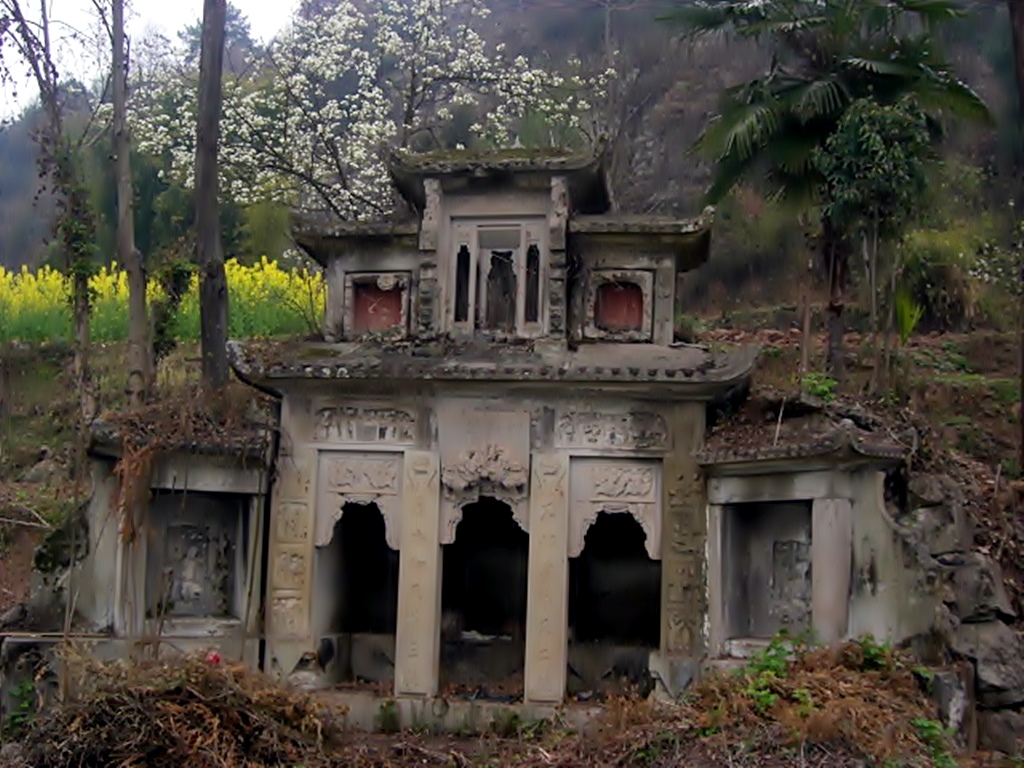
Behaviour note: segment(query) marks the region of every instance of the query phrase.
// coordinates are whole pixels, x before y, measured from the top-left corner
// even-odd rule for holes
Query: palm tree
[[[735,0],[724,2],[697,2],[671,13],[668,20],[681,24],[692,41],[714,34],[729,34],[765,45],[772,54],[766,74],[725,90],[719,109],[694,147],[713,158],[717,168],[707,196],[710,203],[718,202],[741,180],[756,176],[768,185],[770,195],[803,205],[818,206],[821,218],[820,253],[829,286],[829,369],[837,379],[843,376],[843,306],[851,243],[842,228],[824,214],[826,185],[814,162],[815,151],[833,134],[849,105],[861,98],[872,98],[885,105],[912,93],[926,112],[933,137],[941,136],[942,119],[949,115],[990,122],[991,116],[980,96],[953,75],[949,63],[941,56],[933,32],[937,25],[963,14],[956,0]]]

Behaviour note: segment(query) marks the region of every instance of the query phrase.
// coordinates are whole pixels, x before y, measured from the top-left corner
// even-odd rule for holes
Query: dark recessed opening
[[[724,510],[722,533],[722,558],[726,639],[770,639],[783,629],[796,636],[810,628],[811,618],[811,542],[812,502],[773,502],[729,505]]]
[[[244,512],[247,499],[241,496],[177,491],[157,493],[151,503],[146,579],[147,617],[198,617],[241,618],[244,612],[243,593],[246,572],[248,521]]]
[[[517,524],[508,505],[493,498],[484,497],[479,501],[465,506],[453,543],[442,548],[442,626],[441,683],[450,694],[499,700],[513,700],[522,697],[526,611],[528,536]]]
[[[601,512],[588,530],[580,556],[569,560],[569,611],[570,643],[567,685],[570,694],[615,693],[630,688],[648,690],[650,679],[648,667],[650,651],[659,647],[660,630],[661,562],[650,558],[645,547],[646,535],[637,520],[630,514]]]
[[[318,587],[331,592],[333,603],[327,634],[336,638],[337,647],[333,649],[336,669],[333,676],[338,682],[357,681],[381,683],[393,680],[394,642],[397,620],[399,553],[387,546],[385,520],[377,505],[347,503],[334,529],[331,542],[318,552]]]
[[[538,322],[540,318],[540,253],[537,244],[531,244],[527,250],[526,273],[525,322],[529,323]]]
[[[515,258],[517,252],[510,250],[490,251],[490,268],[487,276],[486,295],[486,316],[483,328],[510,332],[515,329],[517,284]]]
[[[468,320],[469,314],[469,301],[471,261],[471,256],[468,246],[463,243],[457,253],[456,262],[456,276],[454,318],[455,322],[464,322]]]
[[[599,329],[610,332],[640,331],[643,327],[644,307],[643,291],[639,285],[629,282],[605,282],[597,288],[595,303],[595,324]]]

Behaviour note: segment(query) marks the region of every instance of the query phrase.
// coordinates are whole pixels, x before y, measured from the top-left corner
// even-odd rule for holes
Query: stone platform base
[[[480,701],[451,700],[440,698],[383,697],[370,692],[326,690],[313,694],[328,706],[344,713],[342,718],[346,727],[362,731],[391,731],[412,729],[463,734],[476,734],[496,731],[506,732],[517,726],[545,720],[556,720],[570,728],[578,729],[596,717],[602,711],[599,706],[571,703],[558,706],[547,706]]]

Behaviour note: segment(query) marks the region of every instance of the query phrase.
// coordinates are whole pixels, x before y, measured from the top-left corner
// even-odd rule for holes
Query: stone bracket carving
[[[394,550],[399,550],[402,455],[395,453],[362,453],[333,451],[322,452],[320,457],[319,490],[316,519],[315,546],[320,547],[328,545],[332,539],[336,523],[341,519],[345,504],[376,504],[384,519],[387,545]]]
[[[510,459],[501,447],[490,445],[482,449],[471,449],[460,455],[455,463],[446,466],[442,469],[441,480],[443,498],[445,503],[442,517],[441,544],[452,544],[455,539],[455,530],[462,516],[462,509],[465,505],[476,501],[482,496],[489,496],[508,503],[512,510],[514,519],[523,530],[528,532],[527,488],[529,480],[527,467],[517,461]]]
[[[612,514],[623,513],[632,515],[641,526],[646,536],[645,545],[649,558],[661,560],[661,506],[660,465],[653,461],[590,459],[573,459],[572,467],[569,544],[569,557],[578,557],[583,551],[587,531],[601,512]]]
[[[661,415],[651,412],[636,412],[613,414],[590,411],[565,411],[558,416],[555,431],[555,446],[561,448],[581,448],[668,449],[670,443],[666,422]]]

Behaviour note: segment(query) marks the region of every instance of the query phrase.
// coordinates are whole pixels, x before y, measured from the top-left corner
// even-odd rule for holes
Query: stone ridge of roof
[[[762,461],[790,459],[836,457],[841,458],[860,458],[890,461],[902,461],[908,457],[908,448],[897,441],[879,437],[874,433],[857,428],[851,420],[845,418],[841,423],[808,439],[767,444],[758,444],[741,447],[705,448],[696,453],[697,463],[706,468]],[[721,431],[728,434],[728,426]]]
[[[498,343],[484,345],[462,346],[449,342],[371,340],[344,344],[290,344],[274,348],[233,341],[228,344],[231,363],[241,377],[264,381],[295,379],[359,380],[402,379],[406,380],[551,382],[654,383],[716,389],[741,384],[750,377],[760,349],[751,346],[718,353],[687,346],[664,347],[646,344],[585,344],[574,350],[553,350]]]
[[[569,219],[569,232],[575,234],[644,234],[667,235],[700,235],[711,229],[714,222],[715,208],[709,205],[698,216],[686,218],[639,214],[620,214],[576,215]]]

